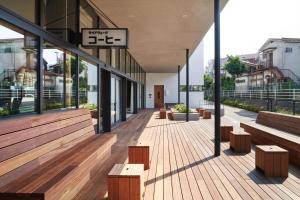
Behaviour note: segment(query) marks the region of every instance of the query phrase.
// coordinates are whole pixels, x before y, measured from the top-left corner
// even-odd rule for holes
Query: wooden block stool
[[[162,119],[166,119],[166,109],[162,108],[161,107],[159,114],[159,118]]]
[[[209,111],[204,111],[203,114],[203,119],[211,119],[211,112]]]
[[[230,148],[234,150],[235,152],[242,153],[247,153],[251,152],[251,136],[249,133],[242,131],[231,131],[230,134]]]
[[[288,177],[288,165],[289,155],[288,151],[275,145],[257,145],[256,148],[255,157],[255,161],[256,169],[259,169],[263,172],[265,176],[270,177]]]
[[[144,164],[144,170],[148,170],[150,166],[150,159],[149,153],[150,155],[150,150],[149,146],[142,142],[138,142],[137,144],[130,144],[128,147],[128,157],[129,163],[134,164]]]
[[[226,124],[222,124],[221,127],[221,141],[225,141],[228,142],[230,138],[230,132],[233,131],[233,126],[231,125]]]
[[[198,111],[200,116],[203,117],[205,110],[206,109],[200,108],[202,109],[198,109],[200,110]]]
[[[142,194],[144,190],[144,177],[143,179],[144,172],[144,168],[143,164],[116,164],[111,170],[108,175],[108,199],[111,200],[127,199],[134,200],[138,200],[142,199]]]

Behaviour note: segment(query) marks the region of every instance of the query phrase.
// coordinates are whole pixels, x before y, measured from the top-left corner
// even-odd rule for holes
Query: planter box
[[[179,113],[176,109],[172,108],[171,110],[173,119],[176,121],[182,121],[186,120],[186,113]],[[189,120],[194,121],[200,120],[199,119],[199,114],[200,113],[196,112],[193,111],[189,113]]]

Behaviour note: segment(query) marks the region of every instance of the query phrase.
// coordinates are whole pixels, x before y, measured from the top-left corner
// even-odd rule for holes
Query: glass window
[[[86,0],[80,0],[80,29],[83,28],[96,28],[97,26],[97,15],[94,11],[90,6]],[[80,49],[91,55],[97,56],[97,49],[95,48],[89,49],[91,48],[83,48],[80,44]],[[70,1],[74,3],[75,5],[74,1]],[[101,53],[102,49],[100,52],[100,56],[101,54]]]
[[[64,92],[64,72],[65,74],[64,65],[64,51],[58,48],[54,45],[46,42],[44,45],[43,53],[44,71],[43,85],[44,87],[44,110],[48,110],[62,108],[64,107],[64,101],[65,97]]]
[[[133,78],[135,78],[135,61],[133,57],[131,57],[130,67],[131,65],[130,70],[131,68],[130,72],[130,76]]]
[[[76,39],[75,35],[76,31],[76,3],[73,2],[75,1],[61,0],[45,0],[41,1],[42,12],[41,22],[44,29],[50,32],[51,32],[60,38],[66,41],[68,41],[75,44],[76,43],[75,39]]]
[[[66,107],[74,107],[76,103],[75,101],[76,95],[76,60],[75,56],[69,53],[66,53],[65,71],[66,83]]]
[[[33,112],[35,111],[36,97],[36,84],[37,78],[36,74],[37,66],[37,42],[36,37],[0,20],[0,117],[10,115],[21,113]]]
[[[35,14],[35,5],[36,0],[26,0],[26,4],[24,1],[25,0],[0,0],[0,5],[5,7],[9,9],[19,15],[27,19],[33,23],[36,23]]]
[[[119,69],[119,60],[120,56],[119,53],[120,53],[119,49],[113,48],[111,51],[111,66],[117,69]]]
[[[82,59],[80,59],[79,81],[79,87],[80,107],[81,107],[89,109],[92,115],[93,120],[92,118],[93,125],[97,125],[97,117],[98,119],[97,113],[98,111],[97,100],[99,96],[98,94],[97,79],[97,65]]]
[[[126,50],[124,49],[120,49],[120,71],[125,73],[125,69],[126,65],[125,60],[126,54]]]
[[[93,107],[97,105],[97,66],[94,64],[86,61],[80,58],[79,82],[79,90],[80,104],[81,106],[85,106],[87,105]]]
[[[130,75],[130,70],[131,58],[130,54],[126,51],[126,74],[129,75]]]

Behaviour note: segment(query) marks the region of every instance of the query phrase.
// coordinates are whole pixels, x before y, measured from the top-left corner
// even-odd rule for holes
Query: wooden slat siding
[[[252,135],[252,142],[256,144],[267,145],[277,145],[283,148],[288,150],[290,152],[289,161],[294,164],[298,166],[300,166],[300,143],[292,139],[286,139],[284,136],[280,137],[269,132],[270,131],[267,132],[263,130],[260,130],[262,129],[255,126],[257,125],[250,123],[241,123],[241,127],[243,128]]]
[[[45,194],[46,199],[65,199],[63,198],[71,199],[84,185],[89,179],[91,175],[90,173],[95,166],[97,162],[102,160],[102,155],[110,152],[110,147],[116,140],[116,136],[112,134],[108,134],[103,136],[92,136],[88,141],[84,141],[80,144],[72,148],[58,157],[47,162],[41,167],[35,170],[14,182],[0,189],[7,193],[28,193]],[[0,198],[1,200],[1,193]]]
[[[12,118],[4,119],[0,121],[0,135],[1,135],[18,131],[25,129],[31,128],[45,124],[51,123],[74,117],[88,114],[90,112],[86,109],[76,109],[78,110],[60,111],[46,113],[42,115],[37,115],[37,114],[26,116],[20,116]]]
[[[44,155],[49,152],[66,144],[79,137],[85,133],[88,132],[94,131],[93,127],[87,127],[83,129],[82,129],[71,134],[65,136],[53,141],[26,152],[4,161],[0,163],[0,176],[1,176],[16,168],[17,168],[31,161],[32,160]]]
[[[80,122],[55,131],[49,132],[43,135],[27,140],[21,142],[16,144],[10,145],[6,147],[0,149],[0,162],[25,152],[33,149],[47,143],[64,136],[91,125],[91,121],[89,120],[85,120],[87,121]]]
[[[0,177],[0,187],[1,187],[7,184],[12,181],[17,179],[21,176],[27,173],[40,165],[58,155],[62,152],[70,148],[80,142],[84,140],[93,135],[94,135],[94,132],[89,132],[76,139],[71,142],[67,143],[67,144],[48,153],[21,166],[21,167],[14,169],[16,170],[11,171]]]
[[[54,159],[52,159],[46,162],[46,165],[44,165],[38,168],[38,170],[34,170],[29,173],[26,174],[17,180],[8,184],[1,188],[0,187],[0,192],[6,192],[4,191],[14,190],[16,191],[24,187],[28,184],[25,180],[26,180],[29,182],[31,182],[35,180],[35,176],[36,176],[43,173],[44,171],[48,171],[52,169],[58,163],[59,163],[63,162],[69,158],[69,153],[67,152],[74,151],[78,148],[82,148],[91,142],[93,139],[94,138],[90,137],[88,139],[83,141],[76,146],[77,147],[74,146],[70,149],[60,154]],[[14,184],[17,183],[18,183],[18,187]]]
[[[283,114],[274,113],[268,112],[259,112],[256,122],[260,124],[268,126],[274,128],[284,131],[296,134],[296,135],[300,135],[300,125],[299,127],[300,121],[300,117],[287,115]]]
[[[3,135],[0,136],[0,148],[6,147],[7,146],[39,136],[45,134],[53,132],[66,127],[71,126],[80,122],[85,121],[90,121],[91,123],[91,119],[89,115],[85,115],[73,118],[72,118],[65,120],[54,122],[55,123],[45,124],[40,126],[27,129]]]

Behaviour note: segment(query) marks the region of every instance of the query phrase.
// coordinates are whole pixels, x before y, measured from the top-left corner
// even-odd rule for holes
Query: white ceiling
[[[189,48],[191,54],[203,38],[213,22],[213,0],[90,0],[91,4],[95,6],[102,11],[116,24],[121,28],[129,28],[129,51],[146,72],[176,72],[178,64],[182,66],[185,64],[185,49]],[[222,0],[223,5],[228,0]]]

